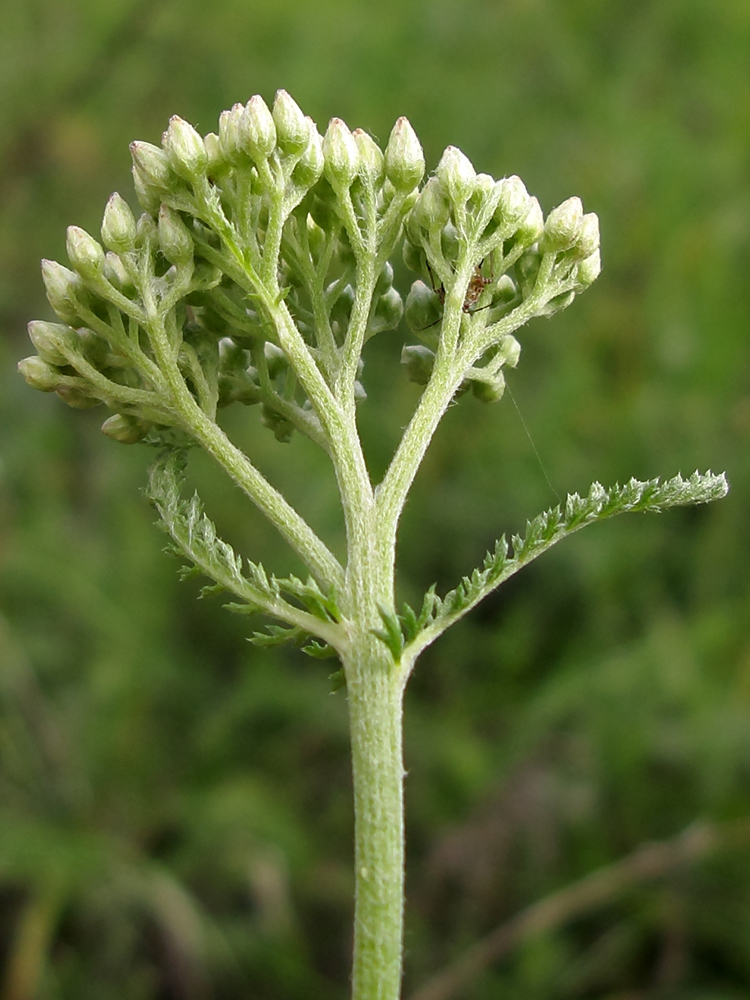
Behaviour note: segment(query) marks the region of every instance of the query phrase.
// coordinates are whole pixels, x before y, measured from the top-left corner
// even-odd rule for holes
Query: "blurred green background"
[[[628,478],[727,469],[733,491],[712,507],[621,519],[583,533],[523,572],[424,655],[407,696],[409,891],[405,996],[519,910],[658,839],[673,838],[696,820],[727,825],[750,815],[750,453],[750,7],[745,0],[382,0],[377,4],[256,0],[4,0],[0,38],[0,986],[1,1000],[344,1000],[347,994],[351,907],[351,810],[345,697],[329,695],[327,664],[255,649],[245,642],[247,624],[178,579],[142,492],[149,450],[116,445],[99,434],[99,411],[80,413],[28,389],[14,363],[31,351],[23,329],[30,318],[51,318],[37,268],[40,257],[64,260],[64,228],[73,222],[97,234],[105,199],[116,188],[133,204],[127,143],[134,138],[156,141],[174,112],[208,132],[230,104],[285,87],[322,128],[333,114],[385,141],[396,117],[407,114],[422,140],[430,169],[447,143],[459,146],[482,172],[521,175],[546,210],[575,193],[602,219],[604,272],[567,312],[522,330],[523,358],[509,385],[544,466],[546,477],[511,399],[487,408],[467,398],[449,413],[420,475],[401,532],[401,593],[412,601],[434,580],[445,589],[474,566],[494,539],[557,501],[545,477],[560,494]],[[750,993],[750,839],[733,836],[712,855],[626,887],[595,907],[522,940],[451,995],[458,1000],[744,1000]],[[398,369],[403,328],[368,344],[362,426],[375,475],[383,467],[417,394]],[[279,446],[247,410],[229,418],[248,429],[258,462],[329,538],[339,531],[331,482],[304,441]],[[254,558],[283,569],[286,556],[238,493],[198,462],[194,474],[214,519]]]

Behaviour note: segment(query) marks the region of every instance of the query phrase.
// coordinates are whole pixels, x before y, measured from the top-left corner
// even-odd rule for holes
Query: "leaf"
[[[400,621],[398,616],[380,607],[379,612],[384,625],[384,630],[372,630],[372,634],[381,639],[392,654],[395,663],[399,663],[404,646],[404,638],[402,634]]]
[[[654,479],[643,482],[633,479],[622,485],[616,484],[607,491],[599,482],[593,483],[585,497],[575,494],[569,495],[564,503],[542,513],[527,523],[525,535],[512,535],[510,549],[504,536],[497,542],[493,551],[487,553],[482,566],[461,580],[457,587],[441,599],[435,595],[433,587],[427,593],[420,618],[416,618],[412,609],[406,606],[401,617],[407,644],[415,643],[419,650],[426,646],[503,582],[529,562],[562,539],[588,525],[622,513],[635,512],[661,513],[671,507],[707,503],[725,496],[729,488],[724,474],[696,473],[685,479],[680,474],[664,482]]]

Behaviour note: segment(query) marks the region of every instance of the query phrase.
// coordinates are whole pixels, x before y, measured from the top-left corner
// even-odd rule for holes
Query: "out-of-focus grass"
[[[750,14],[742,0],[663,0],[658,4],[387,0],[375,7],[337,3],[7,1],[0,36],[0,462],[0,947],[8,997],[72,997],[313,999],[346,995],[351,831],[344,697],[329,697],[326,664],[261,653],[244,643],[245,625],[179,582],[140,490],[149,455],[100,439],[98,412],[78,413],[27,389],[12,368],[26,352],[25,320],[49,315],[37,269],[40,256],[62,258],[65,226],[75,222],[96,233],[106,197],[117,188],[131,201],[127,144],[133,137],[155,141],[173,112],[210,131],[225,106],[284,86],[322,126],[335,114],[385,140],[396,116],[409,115],[434,166],[445,144],[459,145],[484,172],[521,175],[546,209],[574,193],[602,218],[604,272],[568,312],[524,330],[522,363],[509,384],[555,491],[583,490],[590,481],[727,468],[733,492],[712,508],[621,520],[585,533],[528,570],[426,654],[408,696],[407,737],[412,899],[407,964],[412,984],[515,910],[651,839],[672,836],[696,817],[720,820],[748,813],[750,682],[748,531],[750,162],[748,158]],[[738,851],[631,895],[522,949],[464,997],[651,997],[702,1000],[745,996],[750,983],[748,861]],[[402,593],[411,600],[434,580],[449,588],[493,540],[556,500],[508,397],[489,409],[465,399],[449,413],[416,484],[401,535]],[[304,442],[277,446],[250,411],[227,415],[274,480],[293,491],[320,530],[335,539],[341,531],[329,480]],[[374,470],[382,469],[417,392],[397,371],[403,329],[368,344],[362,426]],[[254,558],[284,565],[274,538],[231,486],[221,487],[206,462],[195,461],[195,478],[223,529]]]

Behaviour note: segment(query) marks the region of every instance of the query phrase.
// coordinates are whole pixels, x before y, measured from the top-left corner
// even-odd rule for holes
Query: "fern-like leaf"
[[[563,504],[544,512],[527,523],[525,535],[513,535],[510,547],[503,536],[492,551],[487,553],[482,566],[460,581],[457,587],[440,599],[434,594],[434,587],[428,591],[420,621],[408,605],[401,617],[401,626],[405,643],[414,656],[509,577],[560,540],[588,525],[621,513],[638,512],[659,513],[672,507],[711,502],[726,495],[728,486],[725,476],[696,472],[686,479],[679,475],[665,482],[655,479],[643,482],[633,479],[622,485],[616,484],[608,490],[598,483],[594,483],[585,497],[574,494],[568,496]]]

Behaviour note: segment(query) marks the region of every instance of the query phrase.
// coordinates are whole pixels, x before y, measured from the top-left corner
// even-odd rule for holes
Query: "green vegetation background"
[[[733,492],[712,508],[628,518],[587,531],[528,569],[424,656],[407,697],[409,876],[407,996],[454,956],[530,903],[699,820],[722,824],[750,815],[750,351],[750,8],[744,0],[380,0],[378,4],[257,0],[5,0],[0,35],[0,955],[2,1000],[326,1000],[346,997],[352,883],[350,795],[344,694],[329,695],[328,665],[246,644],[246,625],[178,579],[142,493],[149,452],[104,440],[98,411],[79,413],[28,389],[13,369],[29,349],[23,328],[29,318],[51,318],[38,272],[39,257],[64,258],[64,227],[74,222],[96,234],[107,195],[117,188],[133,203],[127,142],[157,140],[173,112],[209,132],[223,108],[284,86],[322,128],[333,114],[385,141],[396,116],[408,115],[434,168],[444,145],[458,145],[483,172],[521,175],[546,210],[574,193],[601,216],[604,274],[568,312],[523,330],[523,361],[509,384],[552,485],[559,494],[628,478],[727,469]],[[583,915],[523,941],[455,994],[456,1000],[735,1000],[750,993],[750,842],[735,840],[709,858],[624,890]],[[412,600],[433,581],[446,588],[476,564],[495,537],[556,502],[511,399],[487,408],[466,398],[449,413],[416,485],[401,534],[402,596]],[[278,446],[251,410],[230,415],[260,463],[330,537],[340,533],[330,479],[305,441]],[[398,370],[403,328],[369,345],[362,422],[375,475],[382,468],[417,393]],[[284,566],[274,538],[233,489],[198,462],[195,477],[217,522],[253,559]]]

